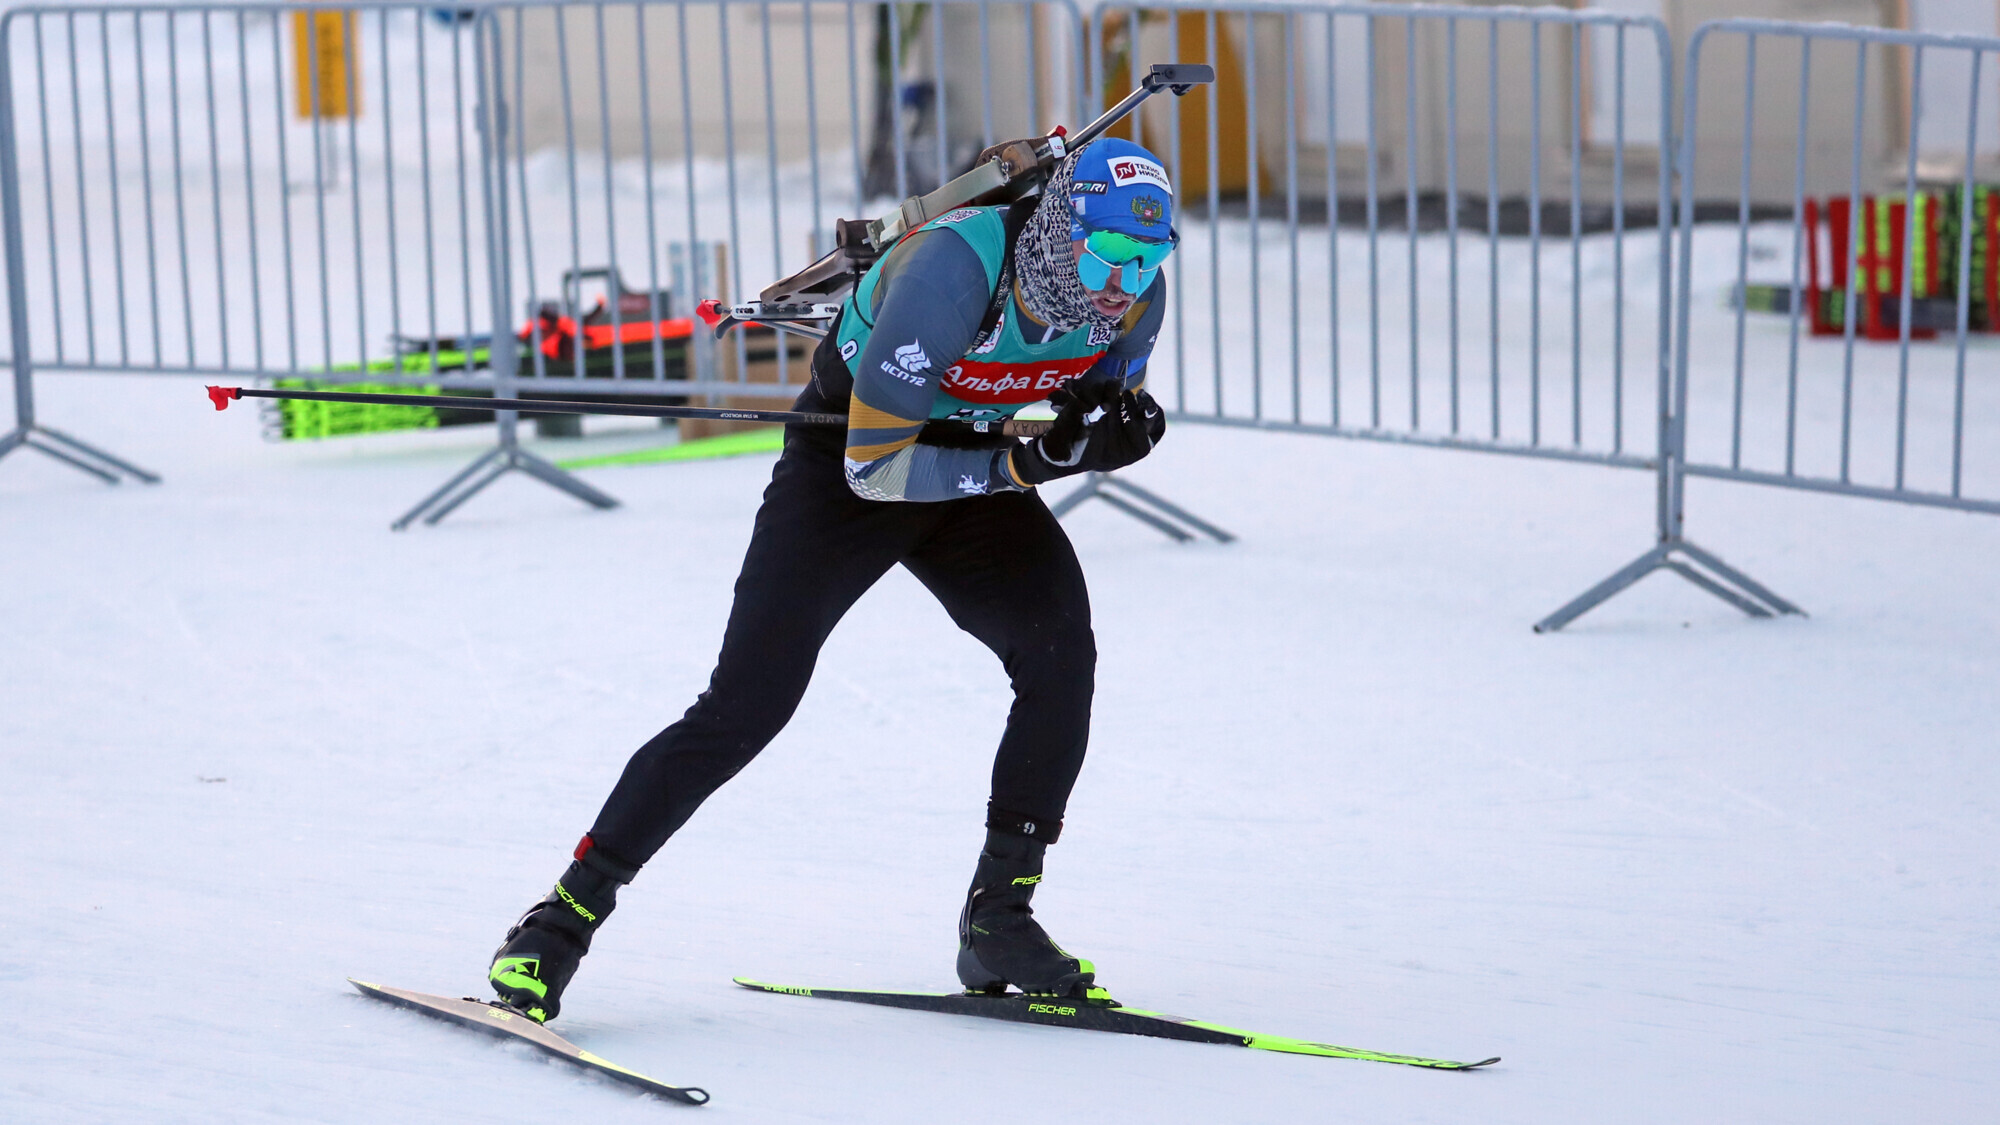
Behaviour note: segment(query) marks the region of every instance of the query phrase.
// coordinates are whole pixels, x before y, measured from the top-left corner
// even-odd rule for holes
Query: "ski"
[[[393,988],[347,978],[362,994],[501,1038],[525,1041],[549,1054],[636,1087],[689,1105],[707,1104],[710,1096],[702,1088],[672,1086],[615,1064],[573,1044],[516,1009],[496,1002],[467,998],[454,998]]]
[[[1445,1070],[1469,1070],[1500,1062],[1498,1057],[1469,1062],[1401,1055],[1249,1032],[1179,1016],[1121,1006],[1116,1003],[1014,993],[998,996],[974,993],[935,993],[809,988],[771,984],[741,977],[733,979],[741,986],[763,992],[832,999],[890,1007],[1197,1042],[1226,1044],[1282,1053],[1365,1060]]]

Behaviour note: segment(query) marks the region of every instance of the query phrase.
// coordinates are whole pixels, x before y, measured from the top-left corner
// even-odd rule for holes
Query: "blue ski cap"
[[[1150,150],[1123,138],[1102,138],[1090,144],[1078,159],[1069,188],[1071,208],[1071,240],[1084,239],[1091,231],[1111,231],[1150,241],[1164,241],[1171,237],[1173,213],[1173,190],[1163,163]]]

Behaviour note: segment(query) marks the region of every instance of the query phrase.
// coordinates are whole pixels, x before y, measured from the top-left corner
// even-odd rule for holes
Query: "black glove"
[[[1145,458],[1164,433],[1164,414],[1148,393],[1120,391],[1121,380],[1108,378],[1074,381],[1051,395],[1050,401],[1060,407],[1058,418],[1048,433],[1016,448],[1012,454],[1015,474],[1031,485],[1082,472],[1110,472]],[[1094,421],[1087,419],[1101,408]]]
[[[1146,420],[1148,437],[1152,446],[1157,446],[1164,434],[1166,427],[1164,412],[1147,392],[1140,391],[1135,394]]]

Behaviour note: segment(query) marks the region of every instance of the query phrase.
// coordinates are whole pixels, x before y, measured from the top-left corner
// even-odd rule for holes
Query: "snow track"
[[[1176,547],[1099,504],[1069,521],[1092,582],[1101,659],[1093,750],[1037,906],[1128,1002],[1296,1036],[1425,1054],[1507,1058],[1487,1074],[1451,1075],[788,1001],[737,989],[731,975],[922,990],[950,985],[954,914],[978,844],[987,770],[1008,699],[1001,670],[901,571],[866,597],[834,636],[797,720],[637,880],[567,996],[561,1032],[606,1058],[712,1091],[712,1113],[752,1122],[1011,1120],[1026,1097],[1050,1120],[1510,1122],[1981,1121],[1995,1103],[1993,989],[2000,977],[1994,681],[2000,680],[2000,520],[1695,480],[1691,532],[1810,610],[1811,620],[1753,622],[1669,576],[1650,581],[1553,637],[1527,625],[1650,540],[1647,474],[1181,425],[1133,478],[1240,533],[1237,545]],[[440,527],[395,536],[385,522],[476,452],[484,432],[461,429],[294,447],[262,444],[252,412],[214,413],[195,381],[66,375],[37,383],[44,418],[164,473],[163,486],[106,488],[42,457],[0,464],[0,851],[0,974],[16,1031],[0,1056],[0,1114],[11,1121],[655,1119],[681,1110],[355,996],[347,974],[451,994],[473,991],[506,924],[547,887],[630,751],[686,707],[707,677],[768,458],[589,472],[627,506],[599,514],[524,479],[505,481]],[[559,454],[631,447],[658,434],[609,421]],[[914,645],[931,655],[896,683],[870,673],[868,655]]]

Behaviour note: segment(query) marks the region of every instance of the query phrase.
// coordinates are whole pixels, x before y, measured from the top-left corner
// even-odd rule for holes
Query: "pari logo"
[[[1146,184],[1155,186],[1171,194],[1172,190],[1165,169],[1155,162],[1143,158],[1127,156],[1114,159],[1109,163],[1113,184],[1120,187],[1138,184]]]
[[[921,347],[919,341],[914,341],[895,350],[893,364],[886,362],[880,365],[883,371],[897,378],[917,386],[924,386],[927,382],[925,375],[930,366],[930,360]]]

